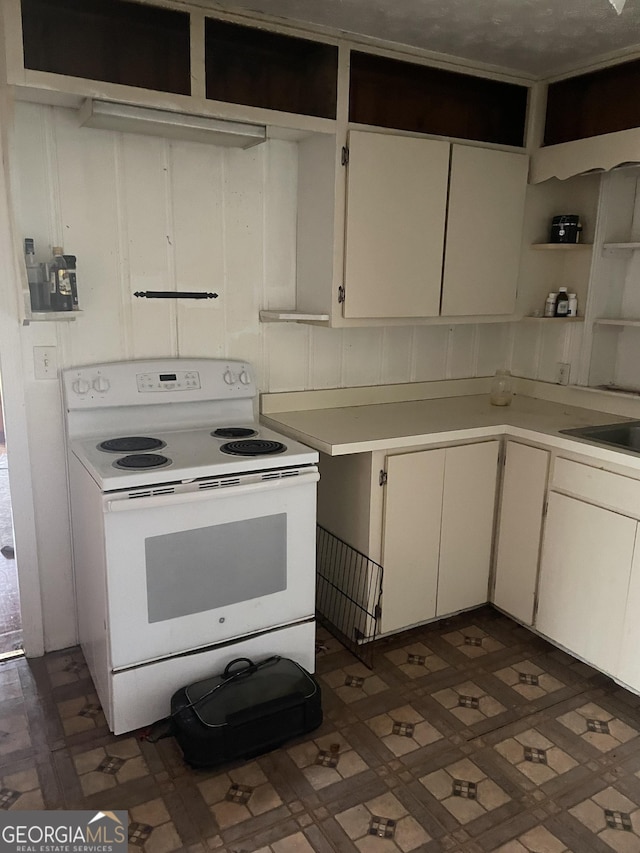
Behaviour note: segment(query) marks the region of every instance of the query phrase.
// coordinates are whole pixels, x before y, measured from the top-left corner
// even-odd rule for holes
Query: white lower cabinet
[[[446,450],[440,449],[391,456],[387,458],[387,481],[386,485],[382,563],[384,570],[381,630],[385,633],[393,632],[434,617],[436,613],[439,551],[445,459]]]
[[[542,521],[550,454],[546,451],[509,440],[506,444],[506,453],[497,536],[495,583],[492,600],[501,609],[527,625],[532,625],[533,621],[542,528]]]
[[[634,519],[572,497],[550,492],[542,551],[536,627],[540,632],[598,668],[616,677],[620,677],[620,652],[623,646],[627,600],[637,534],[638,522]],[[630,659],[631,642],[627,642],[627,664],[629,672],[634,668],[638,679],[640,667]],[[627,636],[633,627],[628,625]]]
[[[469,608],[487,601],[494,517],[499,441],[489,441],[476,444],[388,456],[386,462],[387,478],[384,513],[382,563],[384,567],[381,629],[383,633],[397,631],[433,618]]]
[[[640,523],[637,527],[630,582],[629,586],[623,631],[621,651],[616,675],[618,679],[636,691],[640,693]]]
[[[436,615],[440,616],[487,603],[494,526],[499,446],[499,440],[446,449]]]
[[[320,523],[384,566],[380,632],[388,634],[488,602],[491,555],[495,549],[495,582],[492,600],[502,610],[534,628],[555,643],[640,693],[640,477],[637,470],[624,474],[561,456],[550,450],[507,440],[500,510],[494,526],[499,439],[435,449],[394,453],[385,451],[321,458],[318,510]],[[543,526],[543,505],[549,497]],[[492,548],[495,525],[496,547]]]

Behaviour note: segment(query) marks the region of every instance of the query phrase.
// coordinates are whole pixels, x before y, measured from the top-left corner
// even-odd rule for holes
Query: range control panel
[[[250,365],[241,361],[222,359],[158,359],[154,360],[104,363],[69,369],[62,374],[67,409],[79,409],[178,402],[192,402],[252,398],[257,394]]]
[[[201,388],[199,371],[177,371],[169,373],[149,373],[137,374],[136,378],[138,390],[143,393],[150,392],[162,392],[187,390]]]

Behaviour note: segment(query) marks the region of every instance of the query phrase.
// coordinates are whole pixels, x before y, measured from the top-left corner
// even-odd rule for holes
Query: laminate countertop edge
[[[640,472],[640,453],[610,448],[562,434],[560,430],[586,426],[621,422],[632,419],[606,412],[577,407],[516,394],[508,407],[491,406],[488,394],[456,397],[284,412],[261,415],[261,423],[330,456],[381,451],[394,451],[423,449],[453,443],[509,437],[570,453],[583,455],[606,464],[620,465]]]

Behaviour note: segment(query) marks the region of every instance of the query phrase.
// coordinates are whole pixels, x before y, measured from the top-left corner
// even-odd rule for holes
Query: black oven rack
[[[335,636],[357,657],[369,668],[373,667],[374,641],[378,635],[381,610],[380,606],[382,591],[383,567],[321,526],[316,526],[316,608],[318,621]]]

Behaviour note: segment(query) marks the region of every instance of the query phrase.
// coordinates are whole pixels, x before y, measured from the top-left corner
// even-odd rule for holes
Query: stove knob
[[[103,376],[99,376],[93,380],[93,387],[97,392],[102,393],[106,392],[110,389],[110,384],[108,380]]]
[[[249,385],[251,381],[251,378],[248,372],[244,369],[240,372],[239,378],[240,382],[245,385]]]
[[[84,395],[90,390],[91,386],[86,380],[82,379],[76,379],[72,384],[72,389],[76,394],[80,395]]]
[[[231,385],[235,383],[235,377],[233,373],[228,369],[227,369],[223,375],[224,382],[229,385]]]

